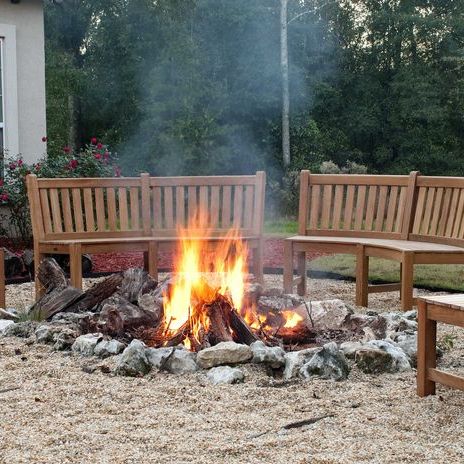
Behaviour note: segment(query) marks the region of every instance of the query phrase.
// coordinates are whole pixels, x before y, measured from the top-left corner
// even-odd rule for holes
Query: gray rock
[[[356,314],[351,315],[347,320],[345,326],[347,329],[355,333],[363,336],[364,340],[368,341],[370,339],[381,339],[385,338],[387,327],[387,321],[384,317],[377,314]]]
[[[301,367],[309,361],[320,348],[316,347],[314,348],[310,348],[303,350],[291,352],[287,352],[285,355],[285,367],[283,375],[284,380],[289,380],[293,378],[298,377],[300,372]]]
[[[8,337],[12,337],[14,336],[22,338],[28,338],[33,335],[39,323],[35,321],[24,321],[26,322],[21,322],[10,325],[3,330],[3,336]]]
[[[76,313],[70,312],[61,312],[56,314],[52,317],[51,322],[56,323],[69,324],[73,324],[79,326],[80,322],[89,317],[93,317],[93,313],[89,312]]]
[[[16,321],[18,320],[20,316],[18,312],[15,308],[5,308],[7,309],[0,308],[0,319],[4,319],[9,320]]]
[[[412,334],[402,333],[398,333],[394,339],[399,348],[403,350],[410,360],[411,364],[415,367],[417,364],[417,333]]]
[[[403,315],[403,317],[409,320],[417,321],[417,310],[412,310],[405,312]]]
[[[16,323],[12,320],[1,319],[0,322],[0,336],[3,335],[4,332],[7,327],[12,325]]]
[[[84,356],[91,356],[94,354],[94,350],[96,346],[103,338],[103,334],[99,333],[95,333],[93,334],[87,334],[79,336],[75,341],[72,346],[72,351],[80,354]]]
[[[54,344],[53,349],[56,351],[62,351],[71,349],[71,348],[79,334],[74,330],[70,328],[63,328],[59,333],[55,334],[54,339]]]
[[[258,301],[258,305],[260,310],[264,312],[269,311],[279,311],[291,309],[295,308],[300,305],[301,305],[304,300],[301,296],[295,295],[279,294],[281,295],[267,296],[261,296]]]
[[[300,375],[304,378],[308,379],[313,376],[317,376],[326,379],[332,379],[337,381],[347,379],[350,369],[343,352],[339,351],[337,344],[333,342],[326,344],[316,352],[310,360],[300,368]]]
[[[124,351],[125,345],[117,340],[113,339],[109,340],[103,340],[98,343],[94,349],[94,355],[102,358],[106,358],[112,356],[118,355]]]
[[[197,355],[197,363],[202,368],[209,368],[221,365],[230,364],[236,364],[249,361],[253,356],[252,350],[249,346],[235,343],[235,342],[230,341],[228,342],[222,342],[212,347],[201,350]]]
[[[363,344],[360,342],[353,342],[347,341],[349,342],[345,342],[340,345],[340,349],[348,359],[354,359],[357,351],[363,347]]]
[[[198,366],[196,363],[196,353],[190,352],[183,347],[179,347],[159,348],[158,349],[152,348],[147,349],[146,352],[147,358],[152,367],[156,369],[161,369],[174,374],[192,373],[198,370]]]
[[[250,345],[253,354],[252,363],[263,363],[269,365],[272,369],[277,369],[285,365],[285,351],[281,347],[277,346],[269,347],[265,345],[262,341],[256,341]]]
[[[118,375],[135,377],[147,374],[151,370],[151,366],[148,360],[146,353],[147,348],[145,344],[139,340],[134,339],[130,344],[123,352],[118,361],[114,372]]]
[[[344,302],[338,299],[334,299],[332,300],[316,301],[308,302],[296,308],[295,311],[296,312],[303,317],[308,327],[317,330],[335,330],[342,329],[344,326],[352,311],[346,306]],[[309,317],[308,312],[312,315]]]
[[[356,352],[355,361],[359,369],[368,374],[377,374],[387,372],[394,372],[395,367],[395,362],[392,355],[387,352],[377,348],[369,347],[364,347]]]
[[[52,324],[43,324],[39,325],[35,331],[36,342],[43,344],[51,344],[55,342],[56,337],[63,329],[63,327],[51,325]]]
[[[242,370],[238,368],[233,368],[229,366],[218,366],[220,367],[215,367],[209,370],[207,374],[207,377],[210,382],[215,385],[220,384],[232,384],[239,383],[243,382],[245,376]]]
[[[410,330],[411,331],[417,331],[417,322],[404,317],[404,313],[391,312],[383,315],[387,321],[387,334],[391,339],[393,334],[396,332],[402,332]]]
[[[394,343],[387,340],[375,340],[367,343],[366,347],[376,348],[386,352],[390,354],[394,360],[393,368],[389,372],[398,372],[407,371],[411,369],[411,365],[407,356],[403,350],[399,347],[394,345]]]

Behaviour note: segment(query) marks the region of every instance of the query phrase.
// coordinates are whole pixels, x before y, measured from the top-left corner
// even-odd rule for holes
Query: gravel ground
[[[415,372],[370,377],[353,369],[347,382],[314,380],[283,385],[278,379],[270,379],[262,368],[246,365],[246,382],[240,385],[214,386],[207,384],[202,373],[182,376],[155,373],[140,379],[123,378],[101,373],[101,366],[111,367],[114,360],[96,361],[52,352],[49,346],[27,345],[23,340],[2,338],[0,342],[0,463],[209,463],[312,463],[459,463],[464,462],[464,393],[439,387],[437,396],[420,399],[415,395]],[[353,303],[354,285],[343,281],[312,280],[308,291],[314,299],[339,297]],[[456,337],[454,348],[445,354],[442,365],[453,370],[463,367],[464,347],[464,332],[450,327],[440,330],[439,337],[451,334]],[[7,287],[8,305],[27,305],[33,295],[28,284]],[[383,311],[398,309],[397,293],[370,296],[370,307]],[[327,416],[311,425],[283,430],[288,423]],[[281,276],[266,276],[268,285],[281,285]],[[90,374],[83,372],[82,368],[97,367],[96,371]]]

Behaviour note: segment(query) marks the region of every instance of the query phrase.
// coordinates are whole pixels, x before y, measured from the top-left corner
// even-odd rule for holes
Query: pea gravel
[[[241,385],[210,386],[202,373],[179,376],[157,373],[136,379],[112,376],[101,371],[113,367],[114,359],[99,360],[52,352],[49,346],[29,344],[27,340],[0,338],[0,463],[196,463],[250,463],[318,464],[339,463],[464,463],[464,393],[439,386],[437,396],[420,399],[415,395],[415,372],[370,376],[353,369],[347,382],[314,380],[283,385],[279,379],[273,379],[259,366],[245,365],[246,381]],[[312,280],[309,287],[311,298],[318,299],[339,297],[353,303],[354,285],[343,281]],[[463,372],[464,332],[447,326],[439,331],[439,337],[453,337],[454,347],[444,355],[442,366]],[[32,294],[29,283],[6,288],[9,306],[30,304]],[[382,311],[398,309],[398,294],[370,295],[370,307]],[[282,429],[288,423],[329,416],[305,427]],[[281,286],[281,276],[266,276],[268,285]]]

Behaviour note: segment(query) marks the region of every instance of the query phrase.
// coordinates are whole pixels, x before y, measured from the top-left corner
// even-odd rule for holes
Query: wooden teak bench
[[[147,174],[130,178],[64,178],[52,179],[38,178],[34,175],[26,176],[34,240],[35,270],[45,254],[70,254],[71,284],[80,288],[82,283],[81,256],[85,253],[98,253],[144,251],[146,269],[156,279],[158,270],[158,250],[173,249],[179,240],[179,227],[187,228],[193,219],[201,215],[203,235],[199,236],[192,231],[195,236],[213,246],[223,239],[233,227],[253,252],[253,271],[258,279],[262,281],[263,215],[264,209],[265,173],[257,171],[256,175],[244,176],[151,177]],[[43,289],[37,288],[36,295],[40,295]]]
[[[299,228],[297,236],[291,237],[285,241],[284,284],[285,291],[292,292],[295,283],[299,294],[306,293],[306,253],[313,251],[351,254],[356,255],[356,304],[368,306],[368,293],[400,290],[402,307],[405,311],[413,306],[413,278],[414,264],[451,264],[464,263],[464,178],[430,177],[412,171],[409,176],[360,175],[334,175],[312,174],[308,171],[302,171],[300,177]],[[386,258],[400,263],[401,282],[397,284],[368,285],[368,275],[369,257]],[[294,280],[294,256],[295,252],[297,256],[297,276]]]

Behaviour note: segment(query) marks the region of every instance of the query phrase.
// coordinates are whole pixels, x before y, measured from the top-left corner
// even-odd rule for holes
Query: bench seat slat
[[[74,232],[73,224],[71,208],[71,203],[69,193],[69,189],[65,188],[66,189],[60,189],[61,198],[63,211],[63,216],[64,222],[65,232]]]
[[[50,196],[50,200],[51,208],[53,219],[53,226],[54,232],[59,233],[63,231],[62,226],[62,222],[61,209],[59,200],[58,191],[56,188],[52,188],[49,192]]]
[[[73,211],[74,218],[75,222],[76,232],[84,232],[84,226],[82,206],[81,192],[80,188],[72,188]]]

